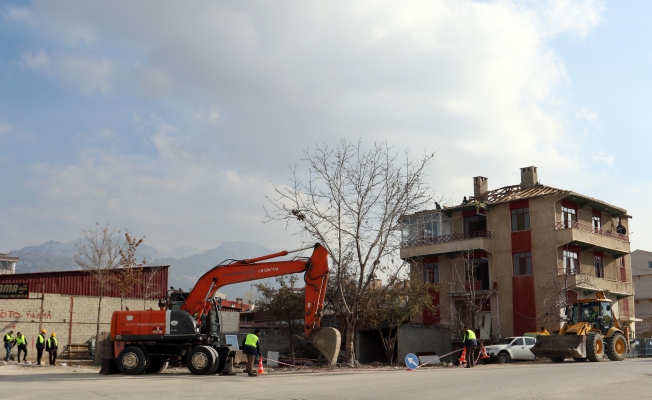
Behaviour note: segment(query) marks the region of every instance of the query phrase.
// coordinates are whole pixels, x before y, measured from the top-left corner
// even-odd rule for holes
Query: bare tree
[[[74,257],[75,263],[82,269],[88,272],[93,278],[98,288],[99,293],[96,332],[97,337],[99,340],[101,309],[104,292],[112,286],[112,274],[119,265],[120,261],[120,254],[126,244],[120,240],[121,231],[111,228],[108,221],[105,226],[101,226],[97,222],[94,230],[81,230],[82,238],[82,242],[78,244],[78,252]]]
[[[141,282],[143,286],[143,309],[146,309],[146,301],[151,298],[159,292],[156,291],[152,292],[152,288],[157,286],[156,284],[156,280],[161,271],[165,267],[157,265],[160,264],[156,259],[151,266],[149,266],[153,268],[145,280],[141,278]]]
[[[434,200],[425,180],[425,169],[435,154],[425,154],[415,161],[411,159],[407,151],[402,155],[396,153],[386,142],[376,143],[366,151],[359,140],[356,144],[342,139],[334,150],[325,144],[317,145],[313,151],[305,150],[303,160],[309,164],[307,179],[303,180],[296,167],[293,168],[290,186],[274,186],[277,195],[275,199],[268,198],[270,208],[264,208],[268,221],[275,220],[285,221],[287,227],[291,220],[299,225],[300,233],[323,244],[329,251],[335,272],[333,276],[337,285],[343,285],[348,275],[356,278],[355,286],[348,289],[352,295],[346,299],[343,286],[339,291],[346,321],[345,344],[347,362],[355,363],[354,337],[360,309],[360,301],[372,280],[383,271],[381,260],[395,257],[400,247],[400,217],[424,209]]]
[[[577,299],[577,293],[583,291],[592,289],[597,290],[590,276],[582,273],[579,265],[575,268],[566,267],[563,261],[559,261],[550,264],[547,272],[547,276],[542,287],[543,301],[543,312],[539,320],[541,323],[551,323],[560,324],[566,320],[568,316],[568,311],[572,306],[573,302]]]
[[[456,306],[452,308],[451,324],[450,329],[453,333],[459,334],[465,324],[472,327],[479,326],[483,327],[483,321],[481,317],[485,315],[485,311],[492,295],[497,292],[491,285],[491,280],[489,276],[489,287],[483,287],[483,283],[478,280],[478,267],[481,265],[475,261],[473,250],[465,250],[463,254],[462,268],[458,268],[458,263],[454,262],[453,268],[455,279],[459,285],[461,295],[461,299]]]
[[[119,250],[120,258],[117,272],[112,274],[110,278],[116,288],[120,294],[121,302],[121,310],[124,309],[123,303],[125,298],[133,291],[137,283],[141,282],[142,276],[142,268],[146,263],[145,259],[138,263],[135,256],[138,246],[143,243],[144,237],[138,240],[130,236],[129,232],[125,232],[125,248]]]

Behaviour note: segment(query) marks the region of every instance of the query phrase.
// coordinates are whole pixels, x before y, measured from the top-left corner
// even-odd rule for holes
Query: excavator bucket
[[[311,342],[325,357],[328,361],[332,367],[337,361],[341,345],[341,334],[337,329],[329,327],[316,328],[311,335]]]
[[[552,335],[550,336],[540,336],[538,337],[535,345],[531,348],[531,352],[537,357],[566,358],[586,358],[586,336],[582,335]]]

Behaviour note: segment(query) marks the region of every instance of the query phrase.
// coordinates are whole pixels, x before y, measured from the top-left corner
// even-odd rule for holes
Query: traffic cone
[[[263,368],[263,362],[262,357],[259,357],[258,372],[257,370],[258,375],[266,374]]]
[[[459,359],[460,366],[465,366],[466,364],[466,349],[465,347],[461,350],[463,350]]]
[[[483,343],[481,343],[481,359],[483,360],[488,359],[491,357],[487,355],[486,349]]]

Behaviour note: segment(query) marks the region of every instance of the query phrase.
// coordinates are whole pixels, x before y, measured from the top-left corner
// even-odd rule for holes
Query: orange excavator
[[[304,328],[305,338],[323,354],[331,365],[336,362],[341,342],[340,331],[329,327],[320,328],[328,275],[328,252],[322,245],[316,245],[291,251],[284,251],[252,259],[228,260],[218,265],[203,275],[189,293],[171,293],[166,299],[159,301],[159,310],[131,311],[114,311],[111,322],[111,339],[124,345],[116,360],[117,366],[122,373],[132,375],[148,372],[157,374],[167,367],[169,360],[178,360],[185,364],[191,373],[200,375],[222,372],[229,357],[234,357],[233,349],[219,342],[219,301],[214,298],[218,289],[226,285],[291,274],[305,272],[305,301]],[[313,252],[309,258],[299,257],[289,260],[265,261],[311,248]]]

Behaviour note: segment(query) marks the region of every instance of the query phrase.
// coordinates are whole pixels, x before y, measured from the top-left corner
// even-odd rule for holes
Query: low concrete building
[[[463,323],[472,322],[481,339],[506,337],[539,330],[544,324],[550,331],[559,330],[559,322],[551,323],[563,310],[556,306],[559,298],[592,297],[596,291],[604,291],[614,303],[614,310],[622,322],[634,323],[634,287],[632,280],[628,231],[630,218],[625,209],[576,192],[539,184],[537,167],[532,166],[520,169],[521,183],[489,191],[488,178],[479,176],[473,178],[473,194],[455,206],[426,210],[403,218],[401,258],[410,261],[413,279],[423,279],[438,285],[439,291],[432,296],[438,311],[432,315],[426,312],[416,317],[416,322],[442,326],[453,332],[458,331]],[[469,314],[469,308],[473,309],[473,318]]]
[[[12,257],[8,256],[8,253],[0,253],[0,275],[9,274],[14,274],[16,270],[16,265],[19,260],[19,257]]]

